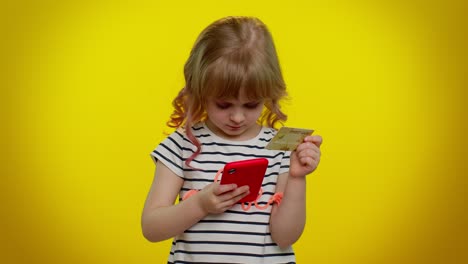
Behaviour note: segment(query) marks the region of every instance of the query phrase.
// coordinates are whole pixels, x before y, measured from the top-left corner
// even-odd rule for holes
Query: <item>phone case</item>
[[[260,190],[265,174],[268,164],[268,160],[264,158],[256,158],[254,159],[244,160],[227,163],[224,168],[220,184],[228,184],[235,183],[239,187],[246,185],[248,184],[250,193],[246,196],[241,199],[238,203],[250,202],[256,199]]]

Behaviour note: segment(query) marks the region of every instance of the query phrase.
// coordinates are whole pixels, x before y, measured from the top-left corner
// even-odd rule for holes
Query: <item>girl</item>
[[[168,125],[177,129],[155,149],[151,155],[156,164],[155,176],[142,213],[142,230],[145,237],[154,242],[174,238],[168,263],[296,263],[291,246],[302,234],[305,222],[306,208],[306,175],[314,171],[319,163],[321,136],[309,136],[292,152],[266,150],[265,145],[276,135],[275,124],[284,122],[287,118],[280,108],[279,102],[287,93],[271,35],[264,24],[258,18],[244,17],[227,17],[211,24],[200,34],[185,65],[184,72],[186,84],[172,103],[175,108]],[[262,192],[254,203],[246,205],[236,203],[249,192],[248,186],[222,185],[214,181],[215,175],[228,162],[260,157],[267,158],[269,163],[262,186]],[[177,196],[181,197],[178,203],[174,204]]]

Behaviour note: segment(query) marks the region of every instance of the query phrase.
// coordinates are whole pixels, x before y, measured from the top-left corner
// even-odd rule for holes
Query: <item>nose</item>
[[[237,124],[239,124],[243,122],[245,118],[245,116],[243,112],[239,110],[236,110],[232,112],[230,116],[230,120]]]

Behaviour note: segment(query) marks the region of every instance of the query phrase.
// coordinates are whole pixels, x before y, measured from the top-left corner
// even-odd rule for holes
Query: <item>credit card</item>
[[[267,144],[266,149],[273,150],[294,151],[297,147],[297,146],[303,142],[304,138],[312,134],[315,130],[287,127],[281,127],[280,129],[270,142]]]

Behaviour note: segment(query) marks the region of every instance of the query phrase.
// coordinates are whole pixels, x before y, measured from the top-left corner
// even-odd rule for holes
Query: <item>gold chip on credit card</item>
[[[286,127],[281,127],[280,129],[266,147],[266,149],[273,150],[294,151],[297,147],[297,146],[303,142],[304,138],[312,134],[315,130]]]

